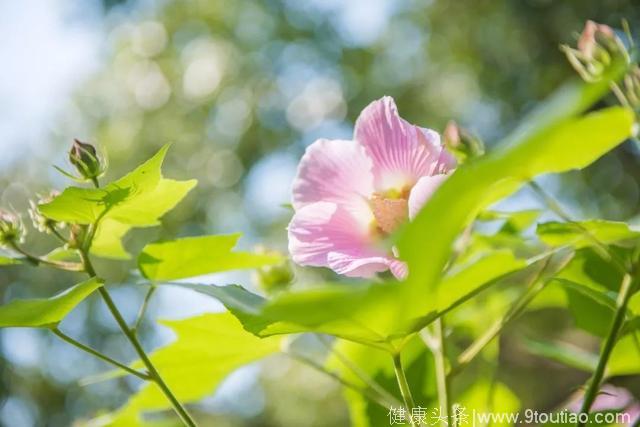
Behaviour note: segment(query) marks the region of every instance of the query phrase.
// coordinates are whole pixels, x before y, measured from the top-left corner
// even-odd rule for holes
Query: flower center
[[[408,203],[406,198],[402,197],[387,197],[376,192],[371,199],[371,208],[376,221],[377,228],[386,234],[390,234],[396,230],[397,228],[408,220]]]

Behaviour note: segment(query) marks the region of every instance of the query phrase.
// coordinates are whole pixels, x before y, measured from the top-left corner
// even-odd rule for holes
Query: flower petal
[[[419,179],[412,189],[409,196],[408,202],[409,216],[410,220],[413,220],[425,204],[431,197],[437,188],[448,178],[449,174],[439,174],[441,175],[425,176]]]
[[[367,201],[373,192],[373,185],[372,162],[362,147],[354,141],[320,139],[309,146],[300,162],[293,186],[293,207],[298,209],[308,204],[322,201],[336,203],[358,211],[357,215],[367,215],[360,210],[368,210]]]
[[[443,173],[455,167],[455,159],[444,148],[440,143],[440,136],[434,131],[409,124],[399,116],[395,102],[391,97],[385,97],[373,102],[364,109],[357,120],[355,128],[355,140],[364,146],[373,161],[374,184],[377,190],[400,189],[407,186],[413,186],[419,177]]]
[[[354,216],[345,208],[329,202],[318,202],[307,205],[296,211],[288,228],[289,242],[289,248],[293,261],[301,265],[311,266],[328,267],[338,273],[351,277],[370,277],[376,273],[390,269],[398,277],[405,277],[407,273],[403,269],[403,263],[376,246],[370,234],[370,226],[372,218],[365,220]]]

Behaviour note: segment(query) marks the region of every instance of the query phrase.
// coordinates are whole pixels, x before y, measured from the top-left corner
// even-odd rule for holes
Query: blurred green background
[[[394,96],[404,119],[441,131],[449,119],[454,119],[483,137],[488,146],[497,141],[530,109],[573,73],[557,46],[561,43],[573,43],[587,18],[619,27],[622,17],[640,32],[640,7],[632,0],[551,1],[285,0],[31,1],[14,2],[0,0],[0,205],[25,212],[30,197],[69,184],[50,165],[66,166],[66,150],[73,138],[98,144],[109,157],[111,178],[122,175],[168,142],[173,143],[164,169],[170,178],[198,178],[198,188],[156,228],[127,236],[127,246],[135,249],[151,239],[203,233],[242,231],[244,248],[258,243],[285,251],[290,186],[297,162],[307,145],[319,137],[350,139],[354,120],[365,105],[384,95]],[[69,426],[76,419],[93,417],[100,409],[112,409],[124,402],[136,384],[127,378],[82,386],[79,381],[108,368],[42,331],[9,329],[1,331],[0,419],[5,426]],[[235,372],[216,394],[195,407],[205,426],[349,426],[347,409],[336,384],[306,367],[280,356]],[[498,373],[528,408],[554,409],[587,378],[584,374],[528,354],[514,342],[524,329],[569,336],[588,347],[597,345],[596,338],[574,330],[567,314],[554,310],[529,314],[510,327],[502,340]],[[575,216],[634,221],[640,201],[640,157],[636,146],[629,142],[584,171],[541,180]],[[123,360],[134,356],[99,300],[91,298],[62,323],[64,331]],[[13,268],[0,270],[0,294],[3,299],[51,295],[77,281],[75,275],[39,269]],[[152,301],[150,318],[176,318],[221,308],[214,303],[184,290],[161,289]],[[112,281],[124,283],[114,288],[114,297],[128,316],[134,318],[143,293],[127,282],[130,265],[104,261],[97,268]],[[142,335],[149,349],[168,341],[172,335],[148,322]],[[27,245],[34,251],[47,251],[56,242],[31,230]],[[509,208],[535,207],[537,202],[524,191],[504,204]],[[215,276],[216,283],[234,282],[250,285],[250,274]],[[326,272],[297,270],[299,286]],[[640,393],[638,380],[622,383]]]

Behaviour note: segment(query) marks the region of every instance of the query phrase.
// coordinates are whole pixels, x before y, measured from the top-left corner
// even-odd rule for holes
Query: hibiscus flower
[[[400,117],[394,100],[387,96],[366,106],[356,122],[353,140],[317,140],[308,147],[300,162],[293,185],[292,203],[295,213],[288,227],[289,250],[295,263],[305,266],[327,267],[338,273],[351,277],[370,277],[377,273],[389,270],[399,279],[406,277],[408,268],[392,251],[384,248],[382,240],[404,223],[414,218],[425,203],[456,166],[455,158],[441,145],[439,134],[433,130],[412,125]]]

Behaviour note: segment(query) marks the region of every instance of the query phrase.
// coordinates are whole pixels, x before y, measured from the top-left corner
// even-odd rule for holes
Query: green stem
[[[445,427],[451,425],[450,394],[446,363],[446,354],[444,324],[443,316],[434,321],[435,330],[432,350],[434,357],[438,399],[442,418],[442,423]]]
[[[68,271],[79,272],[83,272],[83,267],[81,264],[68,262],[56,262],[47,260],[37,256],[32,255],[27,252],[19,246],[14,242],[9,242],[9,246],[15,251],[19,253],[24,256],[27,261],[36,266],[43,265],[62,270]]]
[[[560,204],[534,181],[530,181],[529,185],[534,191],[545,203],[549,208],[553,212],[566,222],[570,223],[577,227],[584,236],[591,241],[594,246],[593,248],[599,256],[601,256],[605,261],[610,262],[623,274],[627,274],[627,268],[622,260],[603,243],[584,227],[579,223],[573,220],[564,210]]]
[[[343,378],[339,375],[327,369],[320,364],[305,356],[291,352],[283,353],[294,359],[333,379],[346,387],[351,389],[368,398],[382,407],[388,409],[396,404],[397,402],[388,400],[385,396],[380,395],[376,390],[369,388],[363,388]]]
[[[105,287],[100,287],[98,290],[106,305],[122,331],[133,347],[148,371],[152,381],[156,383],[163,393],[171,403],[175,411],[186,426],[191,427],[197,427],[195,422],[164,381],[146,353],[135,334],[129,327]],[[85,270],[90,277],[96,277],[96,273],[88,255],[89,243],[80,253]]]
[[[460,355],[457,359],[455,366],[451,370],[448,376],[453,377],[463,370],[489,343],[499,335],[505,326],[524,312],[527,307],[540,292],[545,289],[548,281],[539,281],[548,264],[549,260],[547,260],[527,284],[532,287],[523,293],[503,317],[494,323],[475,341],[466,349]]]
[[[106,355],[100,352],[77,341],[64,333],[57,328],[54,328],[50,330],[57,336],[66,342],[88,353],[129,373],[143,380],[150,380],[150,376],[146,373],[140,372],[122,363],[117,361]]]
[[[617,308],[611,325],[603,346],[595,371],[585,394],[580,414],[589,414],[591,407],[597,396],[606,370],[606,367],[621,330],[624,324],[628,302],[633,294],[634,283],[630,274],[626,274],[623,279],[616,304]],[[584,427],[587,423],[579,422],[577,427]]]
[[[407,409],[410,422],[413,427],[417,427],[413,419],[412,415],[414,411],[415,405],[410,389],[402,364],[400,352],[392,356],[393,359],[394,369],[399,388],[404,402],[405,408]]]
[[[390,393],[379,384],[369,375],[357,365],[339,351],[329,342],[326,339],[322,334],[315,334],[319,340],[343,365],[349,369],[365,384],[371,389],[378,393],[379,395],[384,397],[388,402],[393,403],[389,406],[398,407],[402,406],[402,402],[400,402]]]
[[[138,330],[141,323],[143,319],[149,304],[150,300],[154,293],[156,289],[155,284],[151,283],[149,288],[145,296],[142,304],[139,311],[135,322],[132,328],[134,332]]]

